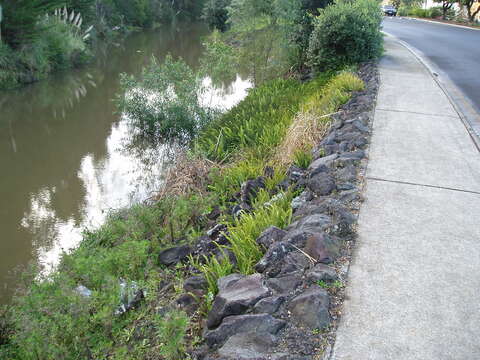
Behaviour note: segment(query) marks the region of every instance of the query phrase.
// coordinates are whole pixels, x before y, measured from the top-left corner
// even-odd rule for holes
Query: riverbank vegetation
[[[42,79],[52,72],[81,65],[87,62],[93,55],[94,44],[98,41],[106,41],[115,36],[135,29],[153,27],[158,24],[176,21],[194,21],[202,15],[203,1],[136,0],[0,0],[3,16],[0,25],[0,89],[10,88]]]
[[[255,240],[271,224],[284,229],[292,220],[291,202],[301,189],[290,187],[287,180],[290,166],[308,167],[311,157],[311,151],[330,126],[330,116],[357,91],[363,89],[363,83],[354,73],[356,62],[376,58],[381,47],[380,26],[380,11],[374,0],[359,0],[355,5],[345,0],[319,12],[316,21],[306,20],[315,1],[279,1],[276,8],[268,1],[232,0],[227,8],[229,30],[222,34],[215,33],[215,39],[206,56],[216,55],[202,61],[211,69],[224,69],[242,64],[256,85],[242,101],[227,112],[209,109],[198,97],[203,70],[193,71],[180,59],[168,58],[163,67],[155,61],[137,78],[125,75],[121,79],[127,94],[117,102],[130,120],[132,131],[154,142],[174,142],[182,144],[184,150],[166,176],[165,185],[154,200],[112,213],[102,228],[85,232],[83,241],[75,250],[64,254],[56,272],[41,276],[34,271],[24,279],[24,285],[7,310],[0,314],[0,357],[8,359],[189,359],[190,351],[202,343],[202,326],[217,291],[216,279],[234,272],[250,274],[265,250]],[[319,41],[319,30],[339,9],[354,6],[358,9],[356,26],[368,28],[369,37],[353,37],[348,46],[340,48],[327,41]],[[206,289],[193,289],[185,284],[187,277],[200,274],[204,276]],[[323,55],[311,50],[320,43],[331,48],[325,53],[334,58],[327,62],[318,61]],[[357,41],[364,44],[365,53],[345,56],[344,51],[362,51]],[[340,22],[339,31],[350,32],[348,22]],[[214,59],[234,59],[231,64],[213,63]],[[292,10],[284,11],[293,4],[298,6]],[[272,29],[284,29],[278,34]]]

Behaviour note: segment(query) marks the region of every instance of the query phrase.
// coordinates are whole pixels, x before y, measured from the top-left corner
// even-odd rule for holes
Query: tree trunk
[[[480,6],[473,12],[472,13],[472,8],[475,2],[474,0],[471,0],[467,2],[466,3],[468,17],[470,22],[474,22],[475,20],[476,15],[480,12]]]
[[[442,4],[442,13],[443,11],[442,18],[444,20],[446,20],[446,15],[448,10],[452,8],[453,4],[446,1],[445,0]]]

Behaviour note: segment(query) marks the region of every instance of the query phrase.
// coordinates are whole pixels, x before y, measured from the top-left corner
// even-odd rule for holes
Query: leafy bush
[[[204,91],[200,77],[181,59],[175,61],[169,54],[161,66],[153,56],[149,66],[143,69],[141,76],[137,80],[133,75],[121,74],[121,82],[124,92],[116,99],[119,108],[128,118],[133,127],[143,135],[155,141],[164,140],[189,140],[211,120],[214,113],[213,109],[204,108],[200,101],[202,91]]]
[[[380,31],[382,19],[382,14],[377,1],[373,0],[360,0],[356,1],[340,0],[320,11],[320,15],[315,19],[315,27],[310,38],[309,51],[309,61],[312,67],[318,71],[339,68],[346,65],[359,63],[376,58],[382,54],[382,35]]]
[[[427,9],[419,8],[413,8],[410,13],[411,16],[414,16],[423,18],[428,17],[429,12]]]
[[[18,84],[19,76],[20,71],[17,66],[17,59],[16,55],[12,49],[6,44],[0,43],[0,89],[10,88],[14,87]]]
[[[3,39],[6,43],[14,48],[17,48],[22,45],[34,43],[36,39],[40,38],[46,29],[44,24],[38,21],[39,18],[51,11],[64,5],[64,1],[60,0],[6,0],[2,1],[3,19],[1,23],[1,30]]]
[[[281,26],[285,34],[286,42],[286,47],[288,48],[290,61],[294,69],[298,70],[302,70],[306,64],[308,51],[309,40],[314,27],[314,17],[318,15],[319,9],[323,9],[333,1],[331,0],[277,0],[275,3],[277,11],[279,15]]]
[[[80,65],[88,61],[91,55],[90,51],[83,37],[84,34],[75,26],[68,22],[64,22],[53,16],[47,19],[45,18],[40,21],[42,32],[42,36],[36,38],[24,44],[20,44],[14,49],[5,44],[0,44],[0,88],[5,88],[12,87],[20,83],[32,82],[43,78],[49,73],[58,69],[62,69]]]
[[[438,18],[442,16],[443,14],[442,8],[440,7],[433,7],[429,9],[428,10],[428,17],[431,18]]]
[[[130,325],[135,329],[135,319],[144,313],[131,311],[121,316],[113,315],[118,308],[120,299],[120,279],[148,290],[154,307],[158,300],[156,296],[161,270],[157,264],[156,254],[170,245],[169,236],[172,223],[176,235],[186,237],[198,224],[198,218],[210,209],[209,199],[193,196],[188,197],[168,199],[153,206],[137,205],[131,209],[112,214],[101,228],[84,234],[84,240],[79,247],[70,254],[63,256],[58,270],[41,281],[26,278],[25,294],[16,298],[8,313],[8,318],[0,317],[0,327],[8,330],[7,337],[0,336],[0,356],[7,354],[6,358],[19,360],[58,359],[113,358],[130,359],[150,358],[139,350],[141,357],[133,347],[123,354],[122,342],[126,341],[122,335]],[[182,320],[174,316],[171,324],[158,325],[159,341],[167,341],[162,337],[172,326],[179,336],[168,338],[176,344],[169,347],[170,342],[166,343],[165,351],[177,347],[181,351],[182,342],[179,337],[184,326],[176,327]],[[93,292],[87,299],[74,289],[80,284],[88,288]],[[161,276],[166,277],[167,269]]]

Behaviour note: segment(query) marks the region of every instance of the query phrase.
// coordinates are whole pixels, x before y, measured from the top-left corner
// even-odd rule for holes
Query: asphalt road
[[[383,25],[384,31],[402,40],[415,49],[420,51],[424,57],[448,77],[456,86],[470,101],[476,111],[480,114],[480,30],[469,29],[432,23],[410,19],[394,18],[385,18]]]

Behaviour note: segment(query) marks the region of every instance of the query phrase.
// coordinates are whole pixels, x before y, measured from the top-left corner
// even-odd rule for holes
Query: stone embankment
[[[358,74],[365,83],[365,90],[354,95],[335,117],[329,133],[313,151],[313,161],[307,170],[293,166],[289,169],[287,179],[279,188],[293,186],[304,189],[302,193],[292,201],[293,221],[285,230],[274,227],[267,228],[256,241],[264,248],[265,254],[255,267],[256,273],[251,275],[231,274],[218,280],[219,292],[207,317],[204,333],[205,344],[190,355],[195,359],[211,360],[215,359],[232,360],[246,359],[255,360],[296,360],[321,359],[332,344],[342,302],[344,285],[355,234],[356,219],[362,199],[362,177],[370,135],[370,129],[379,81],[376,64],[367,64],[360,67]],[[182,260],[188,253],[209,254],[217,250],[215,243],[226,244],[225,229],[222,225],[216,225],[191,249],[179,247],[160,255],[160,262],[170,265]],[[185,293],[177,301],[178,305],[191,312],[195,305],[194,298],[205,293],[206,281],[202,276],[194,276],[186,280],[184,287]],[[263,179],[259,178],[245,183],[238,197],[240,204],[231,209],[234,215],[248,209],[250,195],[265,185]]]

